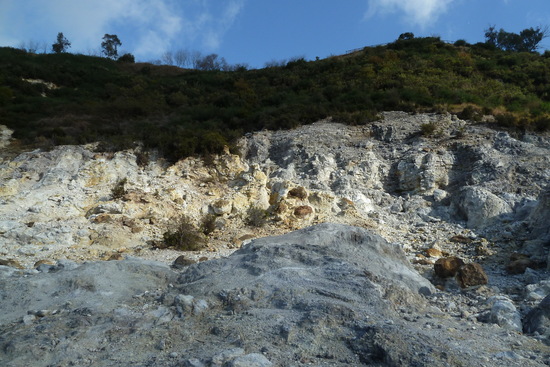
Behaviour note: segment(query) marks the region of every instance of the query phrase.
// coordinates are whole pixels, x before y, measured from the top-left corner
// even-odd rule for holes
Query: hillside
[[[46,148],[64,144],[80,144],[102,141],[102,150],[114,150],[132,147],[140,140],[146,149],[158,149],[166,157],[174,162],[182,157],[197,154],[219,153],[244,133],[264,129],[287,129],[331,116],[337,121],[349,124],[364,124],[375,119],[379,112],[387,110],[448,112],[457,113],[463,118],[479,120],[485,115],[495,115],[497,124],[525,129],[544,130],[550,128],[550,57],[534,53],[506,52],[484,44],[471,45],[458,42],[459,46],[448,44],[436,38],[414,38],[376,47],[368,47],[354,53],[315,61],[295,59],[282,66],[253,70],[240,69],[231,72],[186,70],[167,66],[122,63],[102,58],[68,54],[30,54],[20,50],[0,48],[0,123],[12,128],[21,144]]]
[[[0,366],[263,366],[548,366],[550,359],[550,97],[550,55],[501,51],[484,44],[447,44],[436,38],[408,39],[318,61],[293,60],[280,66],[257,70],[199,71],[66,54],[39,55],[0,48],[0,310]]]

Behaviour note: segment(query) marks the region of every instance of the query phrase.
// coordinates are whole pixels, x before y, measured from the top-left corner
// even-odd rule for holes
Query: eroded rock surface
[[[7,319],[2,328],[21,343],[5,344],[5,358],[16,358],[30,332],[43,336],[42,321],[54,337],[41,347],[72,349],[74,340],[69,338],[73,323],[85,344],[74,355],[78,360],[92,350],[104,366],[111,343],[121,354],[115,365],[132,365],[132,351],[143,351],[142,365],[194,365],[299,364],[458,365],[541,365],[549,359],[544,297],[550,293],[547,263],[550,240],[550,136],[500,131],[448,115],[388,112],[378,121],[362,126],[347,126],[327,120],[288,131],[261,131],[240,140],[241,156],[226,153],[206,163],[193,157],[171,165],[153,155],[145,156],[139,149],[114,153],[95,153],[93,145],[58,147],[49,152],[36,151],[16,154],[9,144],[11,134],[0,127],[0,264],[1,275],[33,294],[47,277],[56,288],[57,273],[80,279],[79,272],[115,265],[77,265],[88,260],[119,260],[131,256],[172,264],[182,252],[152,248],[183,214],[202,231],[208,219],[208,246],[204,251],[188,252],[172,270],[163,267],[158,293],[152,289],[146,275],[141,294],[156,294],[126,301],[127,292],[114,300],[121,306],[98,312],[97,319],[83,307],[16,303],[25,315]],[[361,242],[326,226],[324,236],[310,230],[281,239],[286,245],[272,239],[253,240],[324,223],[336,223],[368,229],[369,244],[376,234],[390,243],[384,251],[361,255],[355,251]],[[453,276],[440,277],[433,272],[437,259],[455,256],[466,264],[477,264],[486,276],[471,284]],[[111,291],[101,288],[107,284],[90,280],[50,294],[47,300],[75,295],[100,299]],[[114,335],[89,343],[78,327],[100,324]],[[386,260],[404,257],[415,265],[400,266],[398,273]],[[268,331],[243,328],[247,319],[276,329]],[[119,278],[133,291],[132,271],[109,268],[112,272],[128,271],[128,278]],[[437,127],[431,136],[422,136],[422,126],[429,123]],[[370,261],[389,271],[379,273],[361,265]],[[184,342],[197,343],[183,358]],[[197,342],[194,335],[182,336],[181,329],[197,330]],[[294,354],[281,354],[281,345],[291,346]],[[283,335],[279,345],[270,344],[275,333]],[[141,268],[138,260],[121,260],[126,264]],[[310,280],[319,293],[306,291]],[[181,335],[181,345],[171,339],[171,334]],[[61,329],[59,314],[69,320]],[[313,240],[302,242],[304,233],[309,233]],[[151,264],[144,264],[144,274],[150,274]],[[520,322],[526,336],[518,336]],[[334,338],[347,342],[332,345]],[[233,257],[224,258],[244,245]],[[158,332],[151,325],[162,325]],[[302,338],[311,349],[301,345]]]
[[[46,272],[22,271],[2,274],[2,322],[0,326],[0,360],[4,366],[59,366],[82,365],[107,366],[272,366],[323,365],[342,366],[357,365],[396,366],[509,365],[508,358],[516,359],[522,366],[542,366],[550,355],[550,348],[526,336],[499,332],[497,327],[490,324],[472,323],[441,310],[437,305],[440,298],[431,284],[412,269],[400,247],[363,228],[331,224],[322,224],[284,235],[255,240],[228,257],[190,265],[181,272],[172,271],[164,264],[137,259],[58,266]],[[504,320],[500,313],[493,311],[498,321]]]

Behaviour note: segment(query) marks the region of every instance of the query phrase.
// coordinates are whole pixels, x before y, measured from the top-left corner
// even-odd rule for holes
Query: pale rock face
[[[285,349],[272,363],[288,362],[287,347],[299,339],[308,351],[312,340],[320,346],[312,356],[330,356],[354,366],[366,361],[382,364],[382,357],[404,366],[407,358],[419,358],[408,365],[434,365],[437,351],[455,350],[441,365],[460,360],[469,365],[503,366],[499,356],[520,355],[522,365],[538,366],[544,363],[539,345],[530,349],[532,338],[517,334],[520,317],[533,308],[533,328],[524,322],[524,329],[548,336],[547,300],[536,306],[550,291],[542,269],[527,269],[524,275],[505,276],[506,262],[511,252],[520,249],[536,263],[548,256],[550,212],[550,139],[549,134],[514,136],[460,120],[455,116],[390,112],[377,122],[362,126],[347,126],[327,120],[288,131],[264,131],[248,135],[240,141],[242,157],[225,152],[207,165],[199,158],[189,158],[170,165],[152,154],[149,164],[137,166],[135,152],[96,153],[93,145],[58,147],[49,152],[25,152],[16,156],[0,145],[0,261],[0,275],[11,281],[2,283],[16,289],[31,274],[45,283],[82,296],[87,291],[94,302],[106,299],[108,316],[92,315],[92,320],[106,322],[112,332],[112,323],[120,322],[124,331],[132,313],[147,336],[107,350],[132,354],[139,348],[151,348],[150,331],[156,335],[157,356],[169,365],[211,363],[213,356],[233,348],[235,342],[260,341],[268,346],[266,355],[270,358],[275,347]],[[135,256],[171,264],[182,252],[152,249],[183,215],[198,227],[210,219],[207,250],[184,253],[190,264],[203,258],[218,260],[197,263],[175,273],[170,269],[130,259],[82,266],[76,273],[69,273],[82,262]],[[482,264],[489,283],[461,292],[455,279],[445,281],[446,292],[437,292],[428,279],[434,280],[434,258],[425,258],[426,250],[438,250],[435,256],[460,256],[465,262]],[[36,332],[27,325],[57,323],[66,330],[67,322],[86,323],[89,317],[78,313],[85,298],[76,297],[75,303],[54,317],[39,319],[48,313],[40,304],[30,311],[4,299],[18,310],[20,350],[34,349],[26,357],[33,358],[42,347],[24,334]],[[183,322],[213,343],[199,343],[208,358],[180,360],[168,356],[183,351],[189,340],[173,338],[174,322]],[[247,346],[224,364],[268,363]],[[258,315],[248,309],[251,305],[261,306],[269,323],[258,339]],[[267,215],[267,224],[257,228],[247,216],[251,208]],[[427,138],[420,133],[423,123],[437,124],[436,134]],[[347,358],[324,348],[342,340]],[[44,295],[52,301],[52,313],[62,307],[59,299],[49,297],[55,290],[46,287]],[[121,306],[112,304],[117,299],[108,296],[115,281],[115,293],[126,294]],[[121,179],[127,179],[122,195],[113,198],[113,189]],[[373,355],[371,340],[388,342]],[[232,309],[222,318],[234,323],[225,330],[219,311]],[[67,277],[69,287],[56,285],[50,281]],[[429,302],[427,310],[411,314],[411,306],[420,307]],[[476,323],[482,313],[495,326]],[[153,271],[162,281],[142,279]],[[283,234],[296,229],[300,231],[269,240],[264,237]],[[507,298],[486,299],[507,291]],[[520,339],[523,348],[509,349]],[[28,269],[9,268],[17,262]],[[34,265],[42,259],[53,265]],[[85,344],[68,342],[76,349]],[[112,275],[134,273],[130,278]],[[93,272],[83,277],[77,275],[82,271]],[[242,251],[226,258],[242,245]],[[502,333],[495,327],[515,331]],[[11,336],[5,349],[13,347]],[[74,356],[90,354],[81,350]],[[246,319],[251,327],[241,327]],[[51,335],[61,335],[53,328]]]
[[[489,299],[487,303],[491,307],[488,316],[489,322],[494,323],[505,329],[521,332],[523,327],[522,328],[521,316],[512,302],[512,301],[505,297],[501,296],[494,296]]]
[[[541,193],[538,198],[537,204],[531,213],[528,219],[530,225],[532,229],[532,233],[534,238],[538,238],[544,241],[550,242],[550,185],[548,185]]]
[[[539,242],[547,236],[547,211],[544,196],[534,201],[550,180],[550,145],[545,137],[526,136],[523,141],[478,125],[471,125],[447,115],[415,115],[393,112],[384,114],[384,118],[370,125],[351,127],[326,120],[289,131],[264,131],[249,135],[239,142],[244,158],[225,152],[207,167],[198,158],[188,158],[170,166],[153,155],[146,167],[137,166],[134,151],[106,154],[93,152],[94,145],[57,147],[50,152],[29,152],[0,162],[0,257],[24,248],[25,257],[20,261],[28,267],[41,258],[68,258],[79,260],[123,250],[130,254],[148,248],[150,242],[160,240],[176,219],[184,215],[198,226],[207,215],[215,214],[221,224],[212,238],[214,248],[231,244],[238,233],[251,231],[259,235],[279,234],[316,223],[331,222],[365,226],[411,250],[423,241],[436,241],[431,235],[418,235],[417,228],[424,223],[444,223],[447,232],[437,235],[451,237],[462,230],[463,220],[471,230],[514,237],[513,230],[522,228],[520,224],[506,231],[500,229],[504,222],[527,221],[538,243],[531,246],[543,251]],[[268,225],[262,228],[249,228],[245,221],[249,208],[259,208],[269,213]],[[438,124],[438,136],[429,138],[420,136],[421,125],[427,123]],[[113,200],[112,190],[120,179],[126,179],[126,196]],[[306,195],[292,196],[288,191],[301,186]],[[453,135],[459,129],[460,137]]]
[[[527,219],[527,222],[531,230],[530,236],[530,240],[525,243],[524,248],[533,253],[542,257],[545,253],[545,249],[550,243],[550,185],[547,185],[540,195],[535,205]],[[547,256],[547,267],[550,271],[550,253]]]
[[[460,213],[464,215],[469,228],[480,228],[488,225],[494,222],[501,215],[513,212],[512,208],[503,200],[489,191],[479,187],[468,187],[461,191],[457,204],[456,204]]]
[[[429,194],[438,189],[444,189],[449,183],[448,171],[454,162],[454,157],[445,151],[439,154],[429,153],[423,153],[410,156],[399,162],[397,166],[397,172],[399,183],[399,189],[406,192],[409,191]]]

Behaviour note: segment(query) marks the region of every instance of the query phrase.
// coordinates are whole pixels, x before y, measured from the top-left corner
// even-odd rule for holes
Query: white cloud
[[[219,47],[225,34],[230,28],[242,10],[245,0],[232,0],[221,2],[217,0],[50,0],[1,0],[0,5],[0,46],[8,45],[13,46],[31,40],[53,43],[58,32],[62,32],[72,43],[71,51],[78,52],[98,48],[105,33],[117,34],[122,42],[124,50],[134,53],[138,58],[147,59],[158,58],[164,50],[177,46],[205,48],[212,52]]]
[[[404,13],[406,21],[424,27],[436,21],[439,16],[447,11],[448,7],[454,0],[369,0],[369,7],[365,17],[369,18],[378,14],[399,13],[399,12]]]
[[[189,7],[185,13],[184,22],[184,28],[186,29],[185,36],[188,42],[194,43],[198,43],[209,51],[214,51],[219,48],[225,33],[229,30],[244,7],[245,0],[235,0],[227,1],[221,6],[213,1],[201,0],[196,8]],[[211,5],[216,4],[216,6]]]

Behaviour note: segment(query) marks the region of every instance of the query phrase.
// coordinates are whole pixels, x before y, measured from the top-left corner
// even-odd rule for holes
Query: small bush
[[[125,194],[126,196],[127,191],[125,188],[126,182],[127,184],[127,178],[123,178],[117,182],[111,191],[111,195],[113,200],[121,199]]]
[[[201,230],[204,235],[208,235],[212,233],[216,228],[215,222],[216,218],[216,216],[211,214],[205,216],[202,220],[201,226]]]
[[[123,63],[135,63],[135,59],[134,55],[130,54],[131,53],[127,53],[119,57],[117,61]]]
[[[467,41],[463,40],[464,39],[461,39],[457,40],[454,44],[454,46],[461,47],[466,46],[468,45]]]
[[[159,248],[172,248],[183,251],[196,251],[204,248],[207,242],[203,234],[196,229],[191,223],[189,217],[182,216],[178,220],[173,231],[168,231],[163,234],[163,244]]]
[[[421,125],[421,132],[423,136],[431,136],[436,132],[437,128],[437,124],[434,122],[429,122],[431,123],[426,123]]]
[[[252,206],[248,209],[247,213],[246,222],[249,225],[256,227],[260,227],[264,226],[267,222],[268,216],[268,212],[260,207]]]
[[[149,154],[148,152],[138,152],[134,155],[136,155],[136,164],[140,167],[145,167],[148,165],[150,161]]]
[[[471,120],[479,122],[482,118],[482,114],[480,110],[477,108],[473,106],[466,106],[461,112],[457,114],[458,117],[463,120]]]
[[[514,115],[510,113],[505,113],[503,114],[499,114],[495,116],[496,123],[501,126],[508,127],[514,127],[518,125],[518,118]]]
[[[550,129],[550,116],[543,116],[536,118],[533,122],[533,123],[535,130],[540,132],[545,131],[549,131]]]

